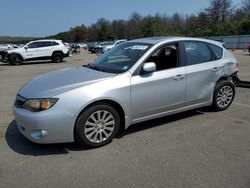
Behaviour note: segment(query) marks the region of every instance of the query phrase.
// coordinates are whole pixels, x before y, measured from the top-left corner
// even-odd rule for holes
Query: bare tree
[[[250,17],[250,0],[243,0],[242,3],[242,9],[244,13],[247,17]]]
[[[231,13],[232,9],[232,0],[211,0],[210,5],[208,9],[206,9],[207,13],[209,16],[212,23],[225,22],[229,17]]]

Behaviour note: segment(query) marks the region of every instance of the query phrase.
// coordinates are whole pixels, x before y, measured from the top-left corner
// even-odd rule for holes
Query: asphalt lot
[[[30,63],[20,66],[8,66],[0,63],[0,187],[130,187],[203,187],[224,188],[250,187],[250,88],[237,88],[235,101],[228,110],[221,112],[212,112],[206,109],[195,110],[135,125],[116,137],[111,144],[101,148],[89,150],[83,149],[74,143],[64,144],[42,145],[34,144],[28,141],[21,135],[17,131],[11,108],[16,92],[24,83],[38,75],[66,67],[82,65],[91,62],[95,56],[83,50],[80,55],[66,58],[64,63],[58,64],[48,62]],[[239,78],[250,82],[250,56],[248,52],[236,51],[235,54],[240,64]]]

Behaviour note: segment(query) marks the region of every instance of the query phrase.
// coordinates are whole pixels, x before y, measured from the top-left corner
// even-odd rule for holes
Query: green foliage
[[[103,18],[102,18],[97,21],[98,33],[97,32],[98,39],[97,37],[98,41],[110,40],[113,40],[115,38],[110,22]]]
[[[16,44],[24,44],[32,40],[34,40],[38,38],[30,37],[18,37],[4,36],[0,36],[0,43],[2,44],[6,44],[10,43],[13,44],[11,43]]]
[[[248,33],[249,35],[250,31],[250,18],[248,19],[243,19],[240,23],[238,28],[239,32],[239,34],[243,34]]]

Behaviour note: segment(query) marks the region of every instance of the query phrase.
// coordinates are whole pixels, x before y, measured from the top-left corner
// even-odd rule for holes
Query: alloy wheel
[[[99,143],[103,142],[109,138],[112,134],[115,128],[115,119],[114,117],[109,111],[105,110],[98,110],[91,114],[85,123],[84,130],[85,137],[91,142],[94,143]]]
[[[222,108],[224,108],[230,105],[233,98],[233,92],[234,92],[231,86],[226,85],[222,87],[219,91],[217,95],[217,99],[216,101],[218,106]]]

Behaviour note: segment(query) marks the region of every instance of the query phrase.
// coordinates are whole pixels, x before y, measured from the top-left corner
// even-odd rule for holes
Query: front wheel
[[[235,94],[235,88],[234,84],[229,81],[225,80],[222,80],[217,83],[214,91],[213,102],[212,107],[217,111],[221,111],[225,110],[230,106],[233,101]]]
[[[80,142],[81,145],[94,148],[95,147],[99,147],[107,144],[111,142],[113,138],[117,133],[120,125],[120,119],[119,114],[111,105],[104,103],[99,103],[99,104],[92,106],[88,108],[81,114],[76,123],[75,131],[75,135],[76,139]]]
[[[10,65],[21,65],[23,61],[22,57],[20,55],[16,54],[12,54],[11,56],[10,54],[10,58],[9,61]]]

